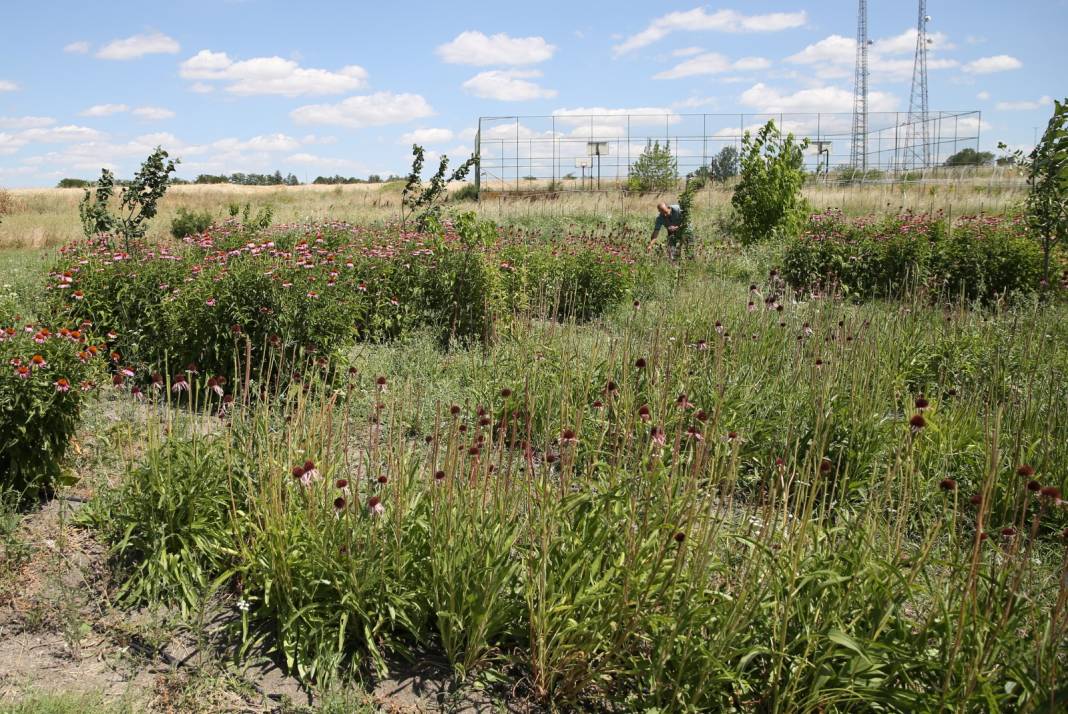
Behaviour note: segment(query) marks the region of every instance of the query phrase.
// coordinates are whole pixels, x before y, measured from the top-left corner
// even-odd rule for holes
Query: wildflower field
[[[3,305],[0,376],[0,473],[27,513],[42,499],[85,498],[71,528],[105,548],[108,604],[123,614],[163,607],[187,630],[203,631],[212,617],[216,644],[234,664],[266,654],[312,692],[367,689],[410,661],[439,661],[453,687],[482,689],[511,710],[568,712],[1063,711],[1068,691],[1068,317],[1059,252],[1055,280],[1041,282],[1041,251],[1012,215],[815,214],[791,240],[743,247],[722,230],[717,211],[700,209],[696,258],[676,266],[646,248],[650,217],[525,216],[500,219],[489,209],[451,215],[440,231],[422,232],[386,220],[293,222],[262,229],[227,220],[187,239],[82,240],[42,254]],[[34,559],[15,561],[7,550],[9,578],[24,578]],[[0,586],[0,606],[16,607],[18,586]]]

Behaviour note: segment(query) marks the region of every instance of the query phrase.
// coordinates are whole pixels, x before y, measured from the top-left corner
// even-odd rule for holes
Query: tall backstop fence
[[[743,134],[756,131],[771,119],[782,131],[810,141],[804,158],[806,170],[825,181],[880,181],[923,178],[966,148],[978,152],[983,119],[978,111],[932,111],[921,125],[906,113],[869,112],[862,163],[851,165],[853,115],[849,113],[701,114],[638,114],[626,113],[590,114],[564,109],[549,116],[479,117],[474,151],[480,165],[475,180],[480,189],[497,192],[544,190],[545,182],[552,182],[554,190],[577,190],[602,185],[621,186],[628,178],[638,157],[653,141],[669,147],[681,178],[706,166],[726,146],[740,148]]]

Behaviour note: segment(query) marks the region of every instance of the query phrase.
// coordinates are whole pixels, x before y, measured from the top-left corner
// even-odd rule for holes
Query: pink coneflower
[[[69,391],[71,387],[69,380],[63,377],[61,377],[55,381],[54,384],[56,391],[61,393],[65,393]]]
[[[650,409],[646,404],[638,408],[638,415],[640,419],[644,422],[649,422],[651,418]]]
[[[501,390],[501,398],[506,399],[512,395],[512,390],[506,387]]]
[[[38,369],[43,368],[47,366],[47,362],[43,356],[39,354],[36,354],[31,357],[30,364],[31,368]]]
[[[1018,467],[1016,471],[1017,475],[1026,478],[1030,478],[1035,474],[1035,470],[1031,466],[1027,464],[1023,464]]]
[[[435,482],[439,483],[445,480],[446,475],[444,470],[437,470],[434,475]]]
[[[81,300],[84,299],[84,295],[83,291],[79,290],[73,292],[72,297],[77,300]]]
[[[450,414],[455,417],[459,415],[461,410],[460,406],[453,404],[455,405],[450,406]]]
[[[1011,538],[1015,536],[1017,532],[1014,527],[1006,527],[1001,530],[1002,537],[1007,538]]]
[[[349,483],[347,479],[341,478],[335,481],[335,485],[337,489],[342,490],[347,490]]]
[[[388,483],[388,477],[385,475],[380,475],[377,479],[377,483],[381,485],[384,485]]]
[[[347,504],[346,500],[343,496],[339,496],[333,501],[335,512],[340,513],[345,509]]]
[[[917,410],[923,411],[929,407],[929,403],[927,399],[921,394],[915,401],[915,406]]]
[[[832,471],[833,465],[829,458],[824,457],[821,461],[819,466],[819,470],[821,474],[827,474]]]
[[[598,410],[603,410],[604,406],[603,402],[600,400],[595,400],[591,405],[593,409]]]
[[[917,413],[910,418],[909,423],[911,429],[914,433],[919,431],[926,426],[926,421],[922,415],[922,414]]]
[[[944,491],[951,492],[957,490],[957,482],[953,479],[949,478],[945,478],[940,481],[939,487]]]
[[[1059,500],[1061,497],[1061,492],[1059,488],[1052,486],[1046,486],[1041,489],[1039,493],[1042,498],[1053,500]]]
[[[213,377],[208,380],[207,384],[208,388],[219,396],[223,396],[224,392],[222,387],[219,383],[219,378]]]
[[[123,366],[119,371],[122,375],[126,377],[132,378],[137,374],[132,368],[128,366]]]
[[[159,390],[163,388],[164,384],[164,379],[161,374],[157,373],[153,373],[151,377],[151,381],[153,389]]]
[[[370,516],[377,516],[383,514],[385,510],[380,498],[377,496],[373,496],[368,500],[367,505]]]
[[[578,439],[574,430],[566,427],[561,433],[560,438],[560,444],[570,445],[574,445],[578,443]]]
[[[305,476],[309,482],[314,479],[318,478],[319,472],[316,468],[315,463],[311,460],[307,460],[303,463],[302,468]]]
[[[650,435],[652,443],[657,446],[664,446],[666,443],[666,434],[663,428],[659,426],[653,426],[650,432]]]
[[[981,494],[973,494],[969,499],[970,503],[978,507],[982,505],[983,500]]]
[[[188,391],[189,387],[186,377],[182,374],[178,374],[174,379],[171,388],[172,392],[177,393]]]
[[[210,298],[205,301],[206,306],[213,307],[217,304],[217,302],[214,298]]]
[[[376,384],[377,388],[381,391],[385,391],[387,386],[387,380],[385,376],[378,376],[376,379]]]
[[[301,480],[304,474],[304,469],[299,466],[294,466],[291,470],[291,474],[295,480]]]
[[[699,430],[692,426],[689,426],[686,433],[688,437],[697,441],[703,441],[703,436]]]
[[[675,533],[673,537],[676,543],[682,544],[686,537],[684,533],[680,531],[680,532]]]
[[[676,406],[682,409],[689,409],[695,407],[688,399],[686,394],[682,392],[678,397],[676,401]]]
[[[142,391],[139,387],[135,385],[131,389],[131,396],[132,396],[139,401],[144,401],[144,395]]]
[[[94,383],[88,380],[84,380],[80,382],[79,387],[82,392],[86,392],[90,391],[95,387]]]
[[[1026,489],[1031,492],[1035,493],[1039,492],[1042,488],[1041,484],[1035,480],[1030,480],[1026,485]]]
[[[113,386],[120,388],[123,386],[125,379],[124,375],[120,373],[115,373],[113,376]]]
[[[647,365],[646,358],[638,358],[635,362],[635,367],[638,369],[644,369]]]

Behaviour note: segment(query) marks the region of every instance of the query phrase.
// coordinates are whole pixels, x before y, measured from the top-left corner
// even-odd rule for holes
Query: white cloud
[[[762,113],[831,113],[852,111],[853,101],[853,92],[842,88],[829,86],[805,89],[785,95],[761,82],[747,89],[740,97],[741,103]],[[886,112],[895,111],[897,107],[897,98],[890,94],[876,91],[869,93],[869,110],[873,112]]]
[[[27,116],[17,117],[6,117],[0,116],[0,129],[26,129],[47,127],[55,124],[55,119],[48,117]]]
[[[703,48],[694,46],[674,50],[671,54],[672,57],[690,57],[704,52]]]
[[[844,79],[853,77],[856,55],[856,44],[855,39],[838,35],[831,35],[786,58],[787,63],[811,66],[812,78],[819,83],[829,80]],[[898,57],[894,55],[910,55],[915,51],[916,30],[911,28],[895,36],[875,40],[869,50],[869,63],[872,83],[908,81],[913,74],[913,57]],[[928,60],[928,70],[932,71],[959,67],[958,61],[931,55]],[[932,40],[929,48],[931,52],[952,48],[947,36],[941,33],[931,33],[927,36]]]
[[[213,92],[215,88],[211,85],[203,82],[195,82],[189,86],[190,90],[196,93],[200,93],[204,94]]]
[[[981,101],[987,101],[991,99],[991,95],[989,91],[984,90],[979,92],[976,96],[977,99]]]
[[[281,133],[266,135],[259,135],[243,141],[233,138],[228,138],[215,141],[211,144],[212,148],[224,151],[244,151],[273,152],[292,151],[300,147],[301,143],[297,139]]]
[[[541,72],[536,70],[490,70],[476,75],[463,83],[464,90],[478,97],[503,101],[525,101],[556,97],[556,90],[544,88],[529,80],[543,76]]]
[[[153,32],[136,35],[126,38],[112,41],[99,50],[95,56],[100,59],[117,60],[126,60],[135,59],[150,54],[176,54],[180,49],[179,43],[171,37],[159,32]]]
[[[90,46],[89,42],[85,41],[75,41],[64,46],[63,51],[68,53],[83,54],[88,53]]]
[[[962,68],[964,72],[971,74],[987,74],[1018,69],[1023,66],[1022,62],[1016,58],[1011,56],[1002,54],[994,56],[981,58],[966,64]]]
[[[1004,101],[996,103],[996,109],[1002,111],[1031,111],[1041,109],[1052,105],[1053,101],[1050,96],[1044,96],[1036,101]]]
[[[321,168],[356,170],[363,170],[364,166],[353,160],[334,157],[324,157],[304,152],[288,155],[284,160],[289,163],[312,165]]]
[[[94,105],[80,112],[80,116],[93,117],[103,117],[118,113],[125,112],[130,108],[125,104],[100,104]]]
[[[19,89],[18,85],[12,81],[6,80],[0,80],[0,92],[5,91],[15,91]]]
[[[282,95],[287,96],[337,94],[360,88],[366,84],[367,72],[361,67],[354,65],[346,66],[336,71],[302,67],[295,61],[275,56],[234,61],[224,52],[203,50],[180,64],[179,73],[183,79],[200,80],[190,88],[199,92],[210,91],[208,81],[218,81],[226,83],[226,91],[240,95]]]
[[[432,108],[421,95],[405,93],[379,92],[369,95],[362,95],[350,97],[336,104],[305,105],[290,112],[292,119],[299,124],[328,124],[358,128],[400,123],[433,115]]]
[[[478,31],[465,31],[449,42],[438,47],[436,51],[439,57],[447,63],[481,66],[492,65],[523,65],[540,63],[551,58],[557,48],[539,36],[514,38],[502,33],[488,36]]]
[[[171,118],[175,116],[175,112],[171,110],[162,107],[148,106],[144,106],[133,109],[132,114],[140,118],[147,120],[163,120]]]
[[[452,141],[455,137],[454,131],[444,128],[421,128],[401,135],[399,142],[405,144],[418,144],[422,145],[441,144]]]
[[[732,63],[728,58],[718,53],[705,53],[686,60],[672,68],[654,75],[653,79],[676,79],[699,75],[721,74],[730,71],[752,71],[765,69],[770,66],[770,62],[765,58],[755,57],[742,58]]]
[[[590,107],[581,107],[572,109],[565,108],[554,110],[552,114],[561,124],[570,125],[584,125],[588,126],[591,120],[598,123],[616,125],[625,127],[629,121],[631,125],[663,125],[665,118],[671,123],[677,123],[680,119],[673,110],[663,107],[644,107],[622,108]]]
[[[617,56],[654,43],[676,31],[715,31],[735,33],[752,32],[773,32],[800,27],[807,22],[806,12],[788,13],[773,13],[761,15],[745,15],[733,10],[720,10],[710,13],[701,7],[692,10],[672,12],[652,21],[645,30],[629,37],[613,48]]]
[[[63,143],[96,140],[102,136],[100,132],[91,128],[74,125],[27,129],[18,135],[28,143]]]

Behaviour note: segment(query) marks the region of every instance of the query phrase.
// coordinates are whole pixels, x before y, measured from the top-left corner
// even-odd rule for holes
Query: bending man
[[[675,262],[681,255],[683,244],[686,238],[684,224],[684,214],[682,208],[677,204],[669,205],[661,201],[657,206],[658,213],[648,247],[652,247],[658,236],[661,229],[666,227],[667,233],[667,251],[670,259]]]

